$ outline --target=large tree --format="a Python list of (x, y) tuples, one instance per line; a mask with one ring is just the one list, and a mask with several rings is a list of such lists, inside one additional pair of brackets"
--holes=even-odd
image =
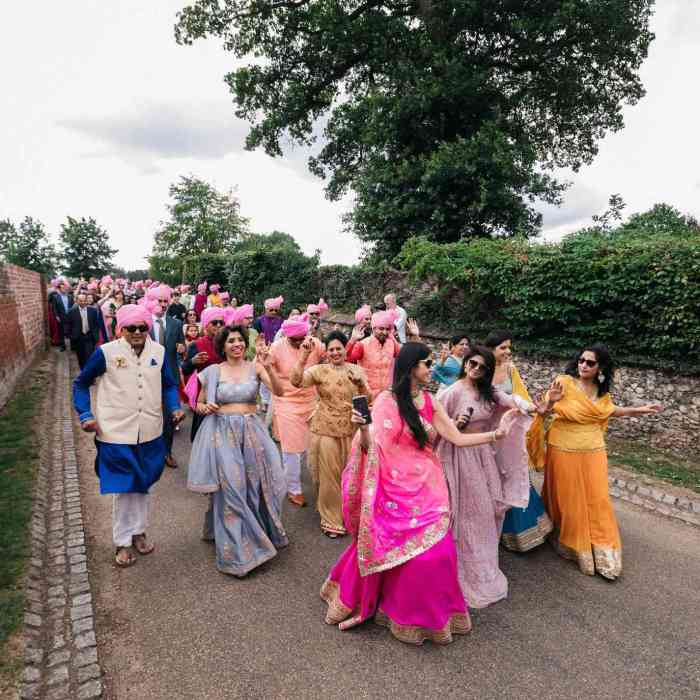
[(30, 217), (25, 217), (17, 227), (9, 219), (0, 221), (0, 257), (7, 262), (49, 275), (55, 274), (59, 265), (59, 256), (55, 247), (51, 242), (43, 224)]
[(99, 276), (111, 271), (113, 267), (112, 257), (119, 251), (110, 247), (108, 232), (97, 224), (96, 220), (91, 217), (87, 219), (82, 216), (79, 220), (69, 216), (66, 223), (61, 226), (62, 230), (60, 236), (65, 274), (73, 277), (86, 276)]
[(376, 245), (388, 255), (397, 251), (405, 239), (419, 232), (439, 242), (491, 235), (535, 234), (542, 221), (532, 204), (537, 200), (559, 203), (564, 186), (550, 175), (553, 167), (577, 168), (592, 161), (601, 137), (622, 127), (622, 104), (633, 104), (645, 94), (637, 73), (653, 37), (648, 26), (654, 0), (288, 0), (197, 0), (179, 14), (175, 31), (178, 42), (187, 43), (209, 35), (218, 37), (242, 64), (225, 77), (237, 103), (236, 115), (252, 122), (246, 145), (279, 156), (286, 141), (312, 145), (323, 119), (322, 149), (309, 161), (312, 172), (328, 178), (327, 195), (335, 200), (352, 190), (356, 204), (348, 225), (363, 240)]
[(152, 252), (149, 258), (152, 273), (159, 278), (176, 281), (182, 272), (183, 261), (189, 256), (203, 253), (218, 254), (227, 252), (248, 231), (248, 220), (240, 215), (240, 204), (232, 191), (221, 193), (208, 183), (195, 177), (183, 177), (169, 188), (169, 194), (173, 201), (167, 207), (169, 218), (163, 222), (156, 233)]

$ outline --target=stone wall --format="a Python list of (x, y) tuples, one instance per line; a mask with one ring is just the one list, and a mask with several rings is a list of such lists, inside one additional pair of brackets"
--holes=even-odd
[[(662, 403), (666, 410), (658, 415), (636, 418), (614, 419), (610, 421), (610, 434), (619, 437), (631, 438), (644, 444), (681, 453), (697, 446), (700, 433), (700, 378), (667, 374), (657, 370), (626, 367), (618, 369), (613, 395), (614, 401), (620, 405), (636, 405), (652, 401)], [(562, 372), (565, 361), (545, 358), (523, 357), (515, 355), (514, 360), (532, 396), (536, 397), (546, 390), (555, 376)], [(421, 335), (424, 341), (434, 349), (438, 349), (447, 339), (449, 333), (431, 328), (421, 328)], [(325, 321), (329, 329), (336, 324), (345, 332), (349, 332), (355, 320), (345, 314), (330, 314)]]
[(18, 379), (23, 372), (32, 362), (37, 351), (45, 349), (47, 341), (47, 318), (46, 285), (41, 275), (17, 266), (8, 264), (0, 264), (0, 407), (4, 406), (11, 395)]

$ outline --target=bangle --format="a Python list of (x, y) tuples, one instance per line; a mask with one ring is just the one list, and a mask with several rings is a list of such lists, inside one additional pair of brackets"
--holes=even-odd
[(493, 442), (495, 443), (497, 439), (496, 432), (496, 430), (492, 431), (491, 442)]

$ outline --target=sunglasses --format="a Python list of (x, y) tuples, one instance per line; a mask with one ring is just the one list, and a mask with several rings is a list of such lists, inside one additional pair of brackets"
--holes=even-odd
[(425, 366), (425, 367), (429, 369), (432, 365), (433, 364), (433, 360), (431, 358), (427, 358), (429, 359), (421, 360)]
[(598, 363), (598, 362), (599, 361), (582, 358), (578, 359), (578, 364), (581, 365), (585, 364), (587, 367), (591, 368), (595, 367)]
[(212, 325), (219, 326), (224, 326), (225, 324), (226, 323), (222, 320), (212, 320), (214, 321), (210, 321), (211, 326)]
[(485, 371), (486, 367), (486, 365), (472, 359), (469, 359), (468, 362), (469, 367), (474, 370), (478, 370)]
[(144, 325), (130, 325), (123, 327), (130, 333), (134, 333), (139, 332), (144, 334), (148, 332), (148, 326)]

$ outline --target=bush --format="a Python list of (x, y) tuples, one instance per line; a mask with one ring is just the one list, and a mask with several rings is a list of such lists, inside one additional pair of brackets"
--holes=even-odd
[(534, 244), (523, 241), (480, 241), (439, 245), (417, 237), (406, 243), (397, 261), (410, 271), (412, 281), (435, 277), (439, 282), (439, 291), (420, 300), (418, 314), (447, 328), (463, 327), (480, 336), (497, 326), (510, 327), (521, 349), (563, 355), (594, 341), (607, 342), (620, 362), (700, 371), (700, 235), (677, 236), (627, 228), (622, 235), (609, 235), (593, 228), (570, 236), (558, 244)]

